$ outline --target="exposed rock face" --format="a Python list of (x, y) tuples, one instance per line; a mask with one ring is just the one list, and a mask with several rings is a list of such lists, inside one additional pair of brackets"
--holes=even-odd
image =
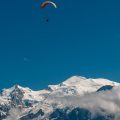
[(43, 116), (44, 114), (44, 112), (40, 109), (37, 113), (33, 114), (35, 113), (29, 113), (26, 115), (20, 118), (19, 120), (29, 120), (37, 118), (41, 119), (39, 117)]
[(103, 91), (110, 90), (114, 87), (110, 85), (106, 85), (104, 86), (103, 86), (96, 91), (98, 92)]
[(89, 110), (81, 108), (74, 108), (74, 109), (70, 111), (70, 108), (66, 108), (68, 109), (57, 109), (50, 115), (49, 120), (114, 120), (115, 116), (111, 114), (105, 115), (106, 116), (98, 114), (94, 116), (92, 116), (91, 112)]
[(6, 118), (9, 114), (10, 106), (7, 104), (3, 104), (5, 105), (0, 105), (0, 120), (2, 120)]
[(15, 107), (22, 106), (23, 108), (23, 103), (22, 99), (24, 95), (23, 96), (23, 91), (20, 89), (19, 89), (18, 85), (15, 85), (15, 89), (10, 93), (11, 100), (11, 102), (12, 100), (11, 105)]

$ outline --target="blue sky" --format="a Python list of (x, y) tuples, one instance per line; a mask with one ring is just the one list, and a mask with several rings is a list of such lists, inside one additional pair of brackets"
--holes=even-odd
[[(23, 86), (27, 86), (34, 89), (41, 89), (45, 87), (49, 84), (55, 84), (60, 82), (73, 75), (77, 75), (96, 78), (101, 77), (107, 78), (116, 81), (120, 81), (120, 0), (75, 0), (77, 1), (69, 0), (55, 0), (59, 7), (55, 9), (51, 6), (46, 7), (44, 10), (39, 7), (44, 0), (1, 0), (0, 3), (0, 89), (5, 87), (9, 87), (17, 83)], [(48, 23), (45, 22), (46, 18), (50, 19)]]

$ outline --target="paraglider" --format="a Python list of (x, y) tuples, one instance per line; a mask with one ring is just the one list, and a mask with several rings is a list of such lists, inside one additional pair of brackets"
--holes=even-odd
[(42, 3), (41, 7), (44, 8), (48, 5), (51, 5), (55, 8), (59, 7), (53, 2), (51, 1), (46, 1)]
[[(51, 5), (55, 8), (59, 7), (57, 5), (57, 4), (51, 1), (46, 1), (41, 4), (41, 8), (45, 8), (46, 6)], [(49, 20), (50, 19), (46, 18), (46, 22), (49, 22)]]
[(50, 20), (47, 18), (46, 21), (47, 22)]

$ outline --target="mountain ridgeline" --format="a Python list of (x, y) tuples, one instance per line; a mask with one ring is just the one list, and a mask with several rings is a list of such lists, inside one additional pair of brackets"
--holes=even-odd
[(36, 91), (31, 90), (31, 89), (26, 87), (22, 87), (18, 85), (14, 85), (14, 86), (8, 89), (4, 89), (1, 91), (0, 98), (0, 120), (120, 120), (120, 88), (120, 83), (115, 82), (105, 79), (100, 78), (98, 79), (87, 78), (78, 76), (73, 76), (61, 83), (56, 85), (49, 85), (48, 88), (42, 90)]

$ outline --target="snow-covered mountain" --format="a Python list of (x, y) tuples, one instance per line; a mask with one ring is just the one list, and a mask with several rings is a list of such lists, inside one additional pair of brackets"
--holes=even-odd
[[(0, 120), (53, 120), (110, 120), (120, 120), (116, 118), (116, 116), (120, 118), (118, 115), (114, 115), (116, 110), (119, 114), (120, 110), (120, 102), (118, 102), (120, 99), (120, 83), (115, 82), (105, 79), (100, 78), (98, 79), (87, 78), (78, 76), (73, 76), (61, 83), (56, 85), (49, 85), (48, 88), (42, 90), (36, 91), (34, 91), (29, 88), (22, 87), (18, 85), (14, 85), (14, 86), (8, 89), (4, 89), (1, 91), (0, 98)], [(112, 109), (116, 109), (114, 110), (109, 110), (108, 108), (111, 107), (112, 105)], [(113, 116), (108, 119), (109, 118), (105, 118), (105, 116)], [(107, 107), (106, 103), (110, 103), (108, 107)], [(96, 117), (96, 113), (98, 116), (100, 117)], [(105, 114), (107, 111), (107, 115)], [(81, 115), (83, 114), (84, 116)]]

